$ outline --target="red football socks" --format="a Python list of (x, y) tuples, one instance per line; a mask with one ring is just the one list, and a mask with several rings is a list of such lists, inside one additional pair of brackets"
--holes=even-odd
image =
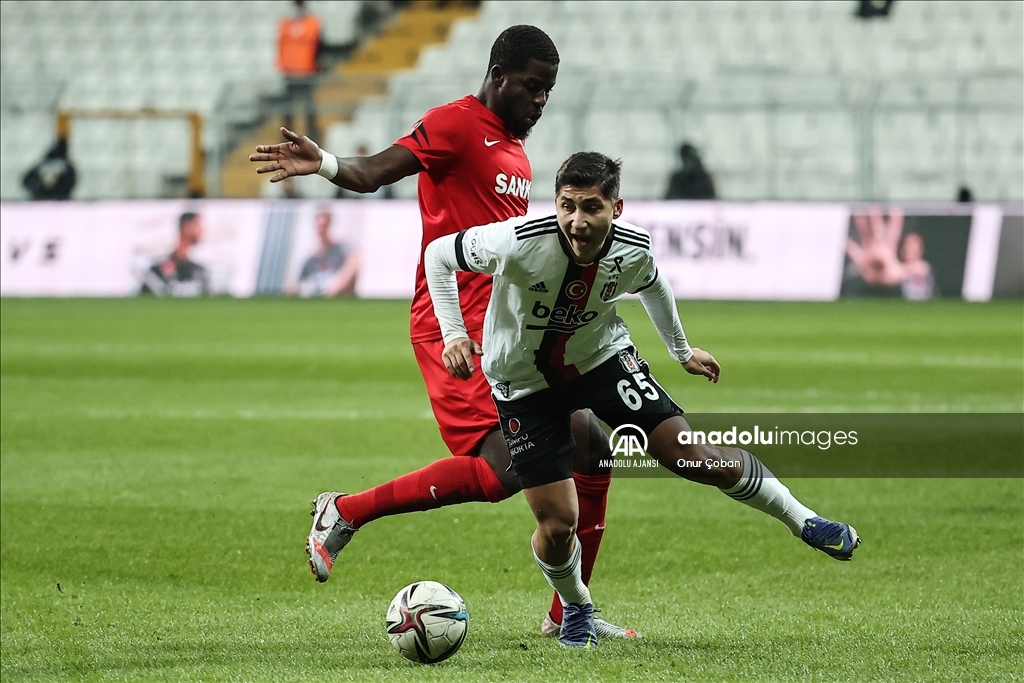
[[(590, 580), (604, 531), (608, 492), (611, 481), (611, 474), (590, 476), (573, 473), (579, 504), (579, 515), (576, 535), (582, 547), (581, 569), (583, 582), (588, 585)], [(562, 605), (556, 592), (553, 598), (550, 613), (552, 620), (560, 624), (562, 620)]]
[(339, 513), (356, 528), (381, 517), (416, 511), (423, 511), (465, 502), (498, 502), (509, 496), (483, 457), (454, 456), (443, 458), (421, 469), (402, 476), (361, 493), (338, 497), (336, 504)]

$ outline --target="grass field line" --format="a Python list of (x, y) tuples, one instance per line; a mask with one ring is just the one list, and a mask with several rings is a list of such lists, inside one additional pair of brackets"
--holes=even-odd
[(744, 352), (741, 357), (744, 362), (789, 363), (795, 362), (821, 364), (870, 365), (875, 366), (879, 365), (909, 367), (944, 367), (1000, 369), (1024, 369), (1024, 354), (1016, 356), (981, 355), (922, 355), (906, 353), (814, 351), (791, 350)]

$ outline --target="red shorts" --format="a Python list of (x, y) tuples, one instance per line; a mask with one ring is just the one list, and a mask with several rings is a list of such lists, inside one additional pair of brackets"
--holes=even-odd
[(412, 343), (420, 370), (423, 375), (433, 411), (443, 439), (452, 453), (457, 456), (477, 455), (480, 443), (485, 436), (499, 427), (497, 411), (492, 399), (490, 387), (480, 368), (480, 358), (477, 359), (477, 369), (467, 381), (451, 377), (440, 356), (446, 344), (441, 340)]

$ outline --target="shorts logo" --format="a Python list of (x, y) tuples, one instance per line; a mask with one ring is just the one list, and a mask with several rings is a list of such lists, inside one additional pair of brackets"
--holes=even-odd
[(577, 280), (568, 284), (565, 289), (565, 293), (568, 298), (574, 300), (579, 300), (587, 295), (588, 287), (583, 281)]
[(606, 282), (601, 292), (600, 297), (605, 302), (609, 301), (615, 294), (617, 287), (617, 281), (611, 280)]
[(628, 350), (623, 350), (618, 353), (618, 357), (624, 371), (629, 374), (635, 374), (642, 371), (639, 363), (634, 355)]
[(520, 421), (516, 418), (511, 418), (508, 423), (508, 427), (511, 434), (516, 434), (520, 431), (521, 427)]
[(495, 385), (496, 389), (507, 399), (510, 394), (510, 382), (500, 382)]

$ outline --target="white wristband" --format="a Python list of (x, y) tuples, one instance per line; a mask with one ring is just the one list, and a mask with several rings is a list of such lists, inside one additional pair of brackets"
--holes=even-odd
[(337, 175), (339, 171), (339, 165), (337, 157), (329, 152), (321, 149), (321, 165), (316, 174), (323, 176), (329, 180), (333, 180)]

